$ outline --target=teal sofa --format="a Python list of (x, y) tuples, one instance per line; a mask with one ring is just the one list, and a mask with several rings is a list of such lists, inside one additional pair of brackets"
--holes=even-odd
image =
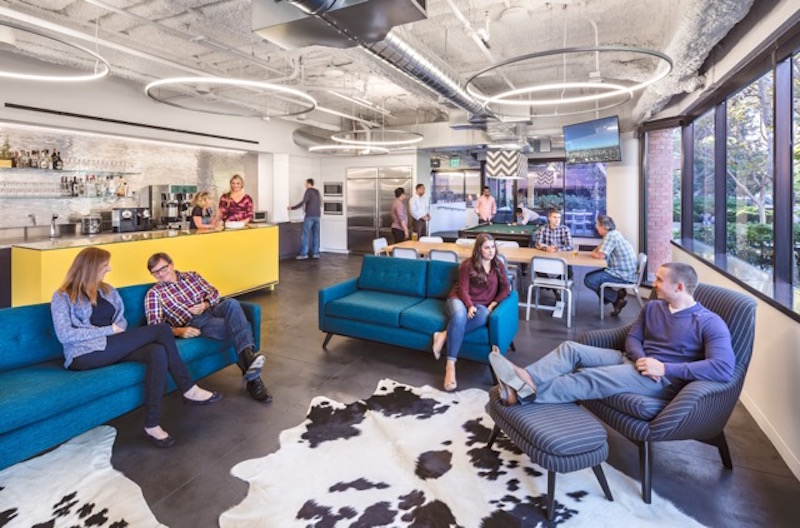
[[(121, 363), (89, 371), (71, 371), (64, 369), (62, 348), (54, 333), (49, 303), (0, 310), (0, 448), (0, 470), (55, 446), (94, 427), (143, 405), (145, 368), (140, 363)], [(232, 342), (200, 337), (186, 340), (178, 340), (178, 350), (194, 379), (202, 378), (233, 363), (236, 359)], [(125, 306), (125, 314), (129, 327), (145, 325), (144, 297), (151, 284), (124, 287), (119, 290)], [(241, 302), (245, 314), (252, 325), (256, 347), (260, 342), (260, 306)], [(170, 392), (176, 388), (170, 378)]]
[[(323, 345), (324, 349), (334, 334), (385, 343), (418, 350), (431, 350), (433, 332), (444, 330), (446, 323), (446, 300), (457, 279), (458, 264), (438, 261), (415, 260), (367, 255), (363, 260), (360, 276), (320, 290), (318, 296), (319, 329), (327, 334)], [(466, 335), (458, 357), (487, 364), (492, 345), (497, 345), (503, 354), (513, 346), (513, 340), (518, 328), (518, 293), (513, 292), (492, 311), (487, 325)]]

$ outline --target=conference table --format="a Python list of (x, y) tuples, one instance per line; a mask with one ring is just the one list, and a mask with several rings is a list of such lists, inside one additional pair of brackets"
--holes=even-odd
[[(528, 247), (513, 247), (498, 245), (498, 251), (505, 256), (509, 264), (530, 264), (533, 257), (557, 257), (565, 259), (568, 265), (577, 268), (585, 268), (596, 269), (608, 267), (605, 259), (598, 259), (591, 256), (591, 251), (572, 251), (550, 252)], [(391, 255), (394, 248), (407, 248), (416, 250), (422, 257), (426, 257), (431, 250), (452, 251), (456, 253), (461, 262), (470, 257), (473, 250), (473, 246), (445, 242), (439, 243), (408, 240), (387, 246), (382, 249), (387, 255)], [(563, 301), (558, 301), (554, 306), (538, 305), (537, 309), (551, 310), (554, 317), (561, 318), (563, 314)], [(526, 302), (520, 302), (519, 306), (528, 308), (529, 305), (526, 298)], [(582, 281), (574, 280), (576, 289)], [(577, 299), (577, 290), (573, 296)]]

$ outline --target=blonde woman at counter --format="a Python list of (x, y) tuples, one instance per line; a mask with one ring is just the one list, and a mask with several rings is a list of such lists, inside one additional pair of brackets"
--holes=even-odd
[(215, 221), (219, 220), (223, 222), (242, 222), (246, 225), (253, 219), (254, 209), (253, 199), (244, 191), (244, 180), (240, 175), (234, 174), (230, 180), (230, 190), (220, 198), (219, 205)]
[(137, 361), (146, 365), (145, 392), (145, 420), (144, 429), (148, 439), (159, 448), (173, 447), (175, 441), (160, 425), (161, 401), (169, 372), (187, 404), (202, 405), (213, 403), (221, 399), (221, 395), (201, 388), (195, 384), (178, 352), (171, 328), (168, 324), (127, 328), (122, 299), (115, 288), (103, 281), (110, 269), (110, 253), (97, 247), (87, 247), (76, 256), (62, 285), (52, 296), (51, 309), (56, 335), (62, 345), (65, 358), (64, 368), (77, 371), (94, 369), (125, 361)]
[(190, 230), (202, 230), (217, 229), (222, 225), (215, 215), (212, 214), (213, 200), (210, 193), (204, 191), (196, 194), (191, 203), (191, 207)]

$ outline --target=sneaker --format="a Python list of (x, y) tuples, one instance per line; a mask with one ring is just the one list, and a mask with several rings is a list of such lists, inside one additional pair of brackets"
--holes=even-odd
[(306, 255), (298, 255), (296, 258), (296, 260), (303, 260), (308, 259), (308, 256)]
[(320, 257), (320, 255), (319, 254), (316, 254), (312, 255), (312, 258), (315, 259), (319, 259)]

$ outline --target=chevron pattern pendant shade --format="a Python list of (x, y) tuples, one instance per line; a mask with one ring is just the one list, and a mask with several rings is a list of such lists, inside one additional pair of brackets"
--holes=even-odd
[(498, 150), (494, 151), (487, 151), (485, 168), (486, 176), (492, 178), (515, 179), (526, 179), (528, 170), (528, 161), (526, 156), (519, 151), (511, 150)]

